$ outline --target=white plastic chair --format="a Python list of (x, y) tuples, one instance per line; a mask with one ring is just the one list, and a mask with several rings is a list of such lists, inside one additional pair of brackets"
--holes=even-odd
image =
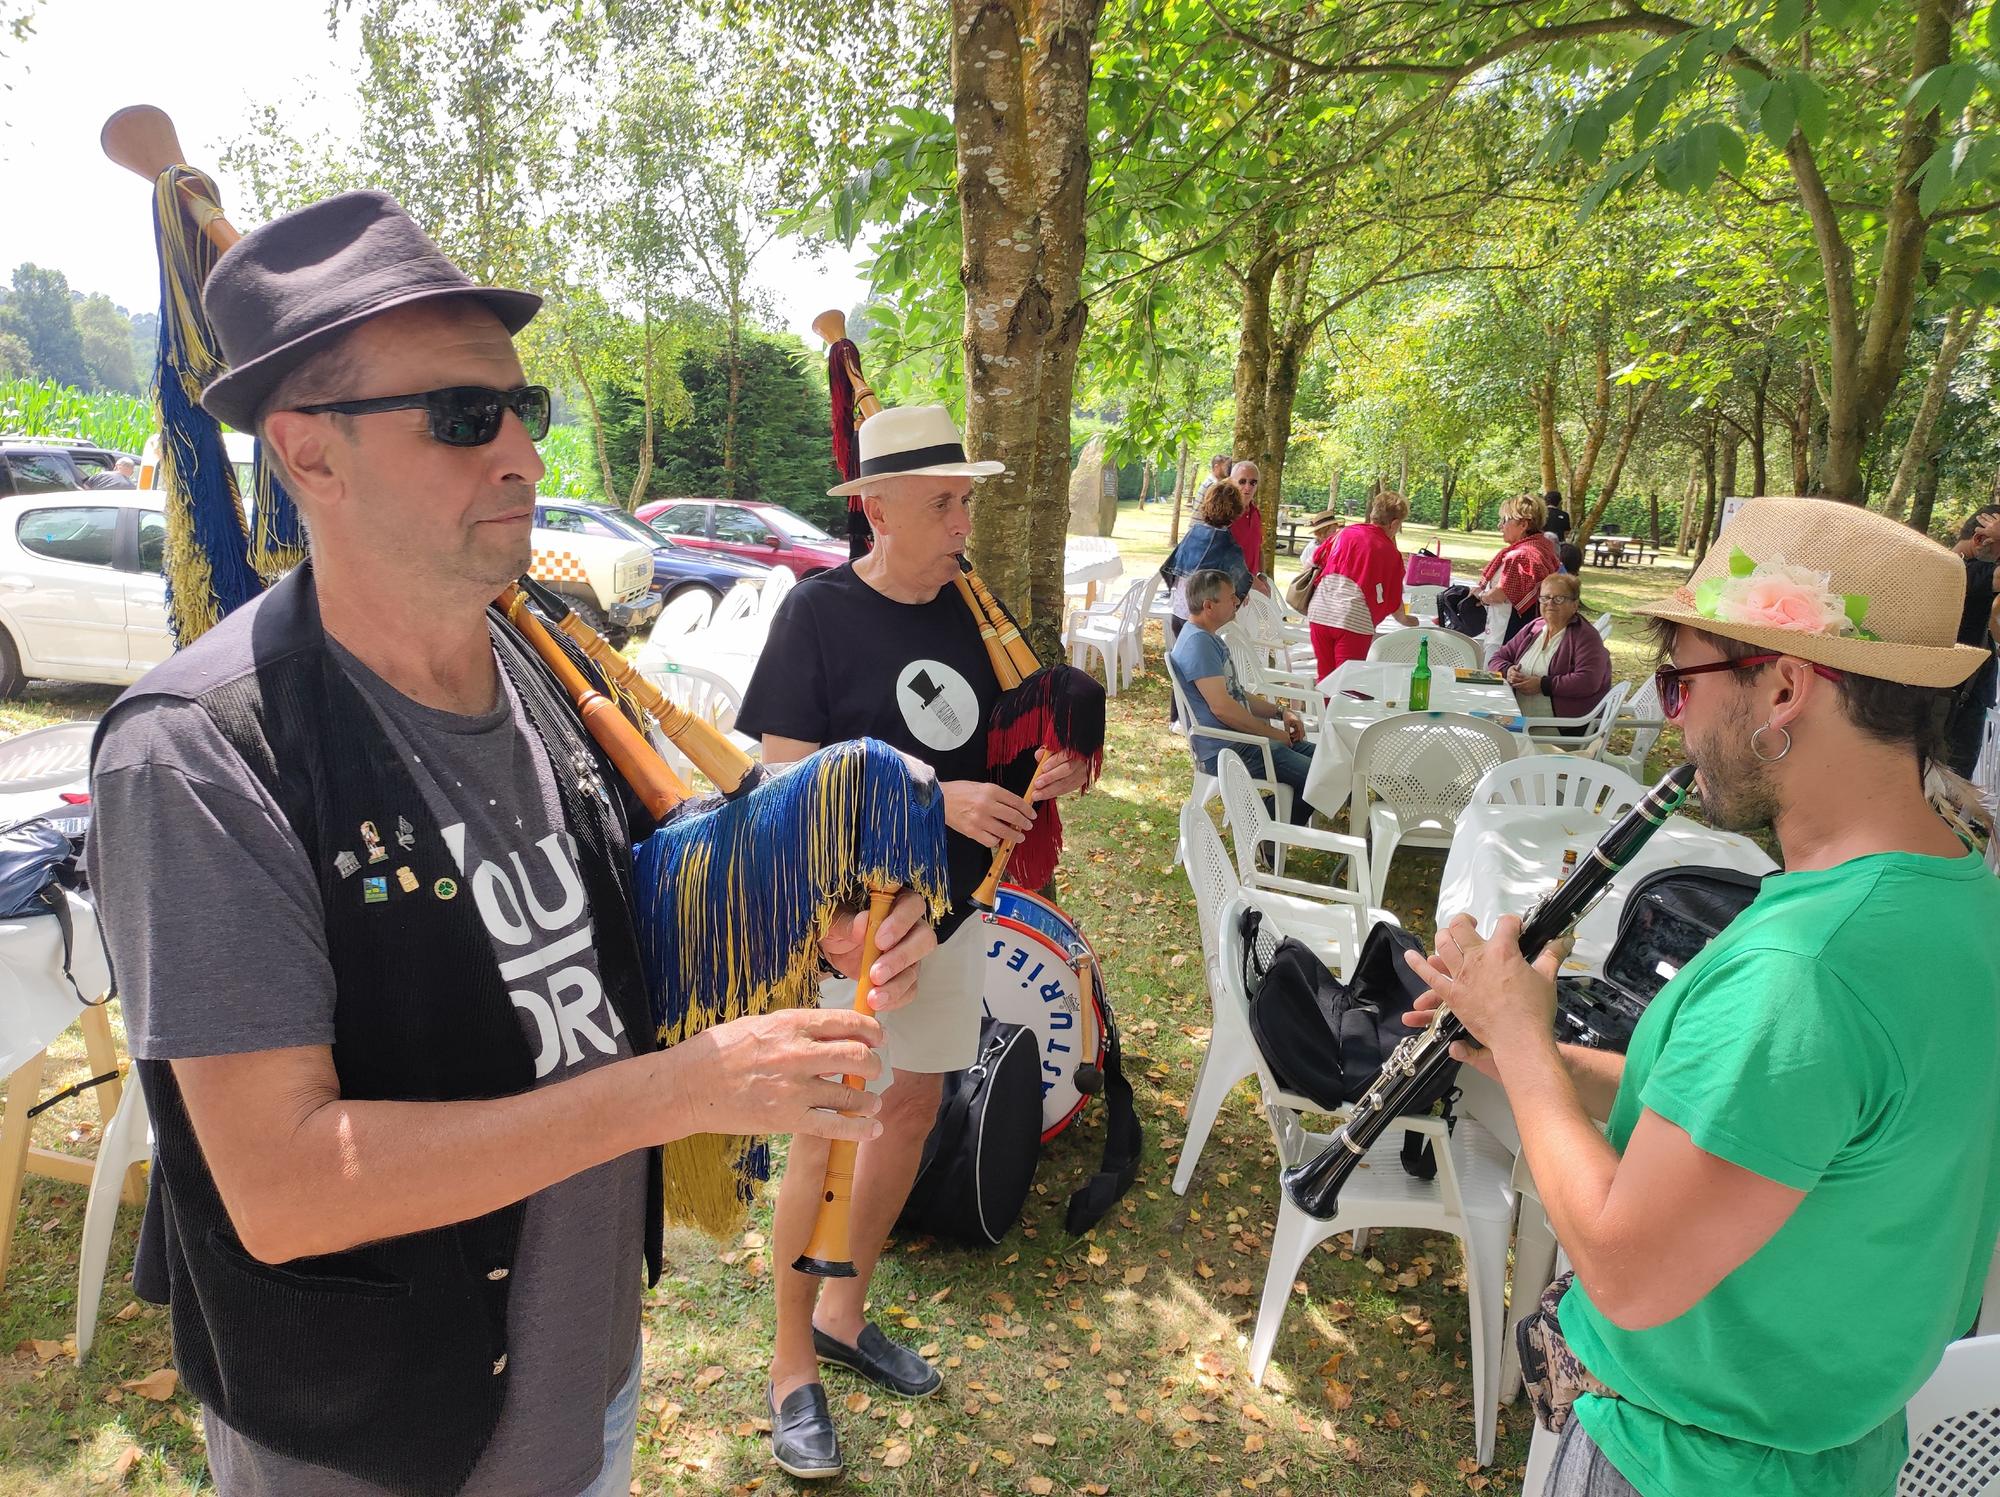
[(759, 592), (758, 613), (764, 616), (773, 615), (782, 600), (796, 584), (798, 580), (797, 574), (787, 567), (777, 566), (769, 569)]
[(89, 750), (98, 723), (94, 720), (62, 723), (20, 733), (0, 743), (0, 796), (57, 789), (88, 780)]
[[(1320, 899), (1336, 897), (1338, 887), (1284, 877), (1286, 848), (1323, 852), (1346, 861), (1342, 870), (1346, 892), (1354, 901), (1366, 897), (1371, 889), (1367, 848), (1361, 837), (1273, 820), (1247, 766), (1234, 754), (1219, 757), (1217, 766), (1225, 811), (1232, 835), (1239, 881), (1247, 887), (1275, 889)], [(1273, 872), (1261, 872), (1258, 866), (1258, 850), (1270, 847)]]
[[(648, 679), (670, 700), (696, 718), (708, 722), (754, 758), (761, 752), (761, 741), (734, 729), (741, 703), (741, 692), (729, 679), (711, 670), (678, 662), (665, 662), (644, 671)], [(655, 724), (650, 730), (650, 737), (676, 773), (686, 780), (694, 775), (692, 763)]]
[(735, 583), (714, 610), (711, 625), (720, 625), (755, 616), (760, 608), (763, 586), (761, 582), (745, 579)]
[(80, 1364), (88, 1356), (93, 1342), (121, 1196), (129, 1169), (151, 1158), (153, 1137), (149, 1111), (136, 1074), (127, 1077), (121, 1089), (119, 1107), (105, 1126), (100, 1139), (87, 1200), (80, 1246), (76, 1331), (77, 1358)]
[(1593, 622), (1593, 626), (1603, 640), (1608, 641), (1611, 637), (1613, 626), (1613, 615), (1609, 610), (1598, 616)]
[(1134, 580), (1114, 607), (1107, 610), (1077, 609), (1070, 613), (1063, 637), (1072, 666), (1085, 669), (1090, 654), (1094, 652), (1101, 660), (1108, 696), (1117, 697), (1123, 677), (1137, 673), (1128, 669), (1133, 663), (1133, 642), (1140, 627), (1140, 598), (1145, 585), (1143, 580)]
[(1218, 633), (1227, 646), (1244, 688), (1251, 693), (1290, 702), (1304, 718), (1315, 722), (1325, 703), (1312, 672), (1291, 671), (1271, 663), (1270, 654), (1250, 631), (1243, 628), (1240, 619), (1223, 627)]
[(1909, 1456), (1898, 1478), (1897, 1497), (1968, 1497), (2000, 1488), (2000, 1335), (1982, 1335), (1950, 1343), (1937, 1369), (1907, 1404)]
[[(1647, 778), (1647, 761), (1665, 725), (1656, 683), (1650, 676), (1631, 692), (1608, 728), (1605, 741), (1598, 754), (1600, 762), (1623, 771), (1632, 778), (1644, 782)], [(1624, 753), (1611, 752), (1610, 734), (1628, 729), (1632, 731), (1632, 740)]]
[[(1574, 717), (1530, 717), (1525, 719), (1525, 735), (1537, 753), (1597, 758), (1608, 741), (1615, 717), (1621, 710), (1630, 688), (1628, 683), (1614, 682), (1596, 707), (1586, 714)], [(1574, 735), (1565, 734), (1564, 729), (1581, 729)]]
[(1285, 935), (1301, 941), (1343, 979), (1350, 970), (1362, 933), (1377, 918), (1395, 921), (1384, 911), (1362, 911), (1360, 907), (1315, 905), (1291, 896), (1240, 888), (1217, 830), (1201, 807), (1184, 805), (1181, 817), (1182, 859), (1195, 894), (1204, 967), (1212, 1009), (1211, 1030), (1187, 1112), (1187, 1127), (1171, 1188), (1184, 1196), (1223, 1102), (1243, 1079), (1257, 1075), (1264, 1092), (1264, 1106), (1275, 1104), (1288, 1116), (1312, 1108), (1312, 1100), (1282, 1091), (1268, 1074), (1247, 1020), (1247, 1000), (1237, 998), (1242, 986), (1219, 982), (1220, 944), (1218, 934), (1224, 919), (1234, 923), (1245, 908), (1256, 908), (1264, 915), (1264, 931), (1272, 942)]
[(1460, 814), (1470, 802), (1475, 786), (1488, 770), (1517, 756), (1518, 738), (1493, 722), (1456, 713), (1404, 713), (1372, 723), (1361, 734), (1355, 746), (1350, 826), (1365, 824), (1374, 883), (1369, 901), (1381, 905), (1389, 867), (1396, 849), (1405, 844), (1448, 849)]
[(1530, 756), (1501, 763), (1485, 773), (1473, 791), (1473, 803), (1484, 803), (1577, 808), (1608, 819), (1617, 818), (1645, 797), (1646, 788), (1620, 770), (1592, 760), (1569, 757)]
[(1372, 662), (1415, 663), (1422, 640), (1430, 640), (1428, 658), (1433, 670), (1461, 668), (1475, 670), (1483, 665), (1485, 654), (1479, 642), (1454, 631), (1435, 627), (1402, 628), (1390, 633), (1377, 635), (1371, 644), (1366, 658)]
[(713, 616), (717, 601), (716, 596), (705, 587), (684, 587), (666, 603), (651, 632), (653, 636), (664, 640), (695, 632), (706, 627)]
[(1249, 630), (1257, 647), (1268, 652), (1273, 664), (1282, 671), (1303, 671), (1310, 667), (1313, 659), (1308, 625), (1288, 622), (1284, 615), (1282, 603), (1253, 589), (1239, 608), (1238, 623)]
[[(1274, 796), (1279, 817), (1289, 819), (1292, 791), (1277, 778), (1271, 752), (1272, 740), (1262, 735), (1221, 728), (1200, 726), (1196, 721), (1189, 706), (1189, 693), (1170, 659), (1167, 664), (1167, 673), (1175, 701), (1177, 718), (1176, 731), (1187, 741), (1191, 756), (1192, 780), (1190, 803), (1203, 807), (1221, 797), (1217, 773), (1201, 769), (1199, 746), (1241, 743), (1253, 747), (1261, 756), (1263, 775), (1257, 778), (1260, 788)], [(1225, 749), (1218, 756), (1218, 767), (1223, 754), (1236, 758), (1232, 751)]]
[[(1508, 1183), (1511, 1161), (1492, 1135), (1470, 1118), (1449, 1130), (1439, 1118), (1408, 1118), (1388, 1130), (1342, 1189), (1336, 1216), (1324, 1222), (1308, 1216), (1279, 1191), (1279, 1214), (1248, 1361), (1253, 1381), (1261, 1385), (1295, 1283), (1314, 1248), (1338, 1233), (1393, 1227), (1450, 1233), (1460, 1239), (1465, 1257), (1477, 1458), (1482, 1465), (1491, 1462), (1497, 1419), (1497, 1392), (1504, 1288), (1513, 1199)], [(1330, 1143), (1330, 1136), (1308, 1132), (1296, 1120), (1296, 1110), (1268, 1093), (1265, 1100), (1281, 1169), (1311, 1157)], [(1235, 920), (1226, 914), (1217, 933), (1216, 1002), (1241, 1006), (1247, 1026), (1247, 999), (1242, 990), (1243, 942)], [(1406, 1174), (1401, 1165), (1402, 1134), (1412, 1131), (1427, 1134), (1437, 1157), (1437, 1176), (1427, 1182)], [(1261, 1055), (1256, 1056), (1260, 1080), (1275, 1089)]]

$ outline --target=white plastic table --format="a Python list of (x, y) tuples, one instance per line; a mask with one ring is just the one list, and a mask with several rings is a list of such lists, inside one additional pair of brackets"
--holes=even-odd
[[(1318, 684), (1328, 703), (1319, 718), (1313, 762), (1304, 790), (1307, 801), (1325, 816), (1335, 816), (1349, 797), (1354, 749), (1363, 730), (1376, 721), (1408, 711), (1409, 684), (1413, 664), (1356, 660), (1346, 662)], [(1492, 719), (1511, 729), (1523, 723), (1512, 689), (1503, 683), (1483, 684), (1458, 680), (1450, 668), (1434, 667), (1428, 711), (1459, 713)], [(1350, 691), (1366, 694), (1364, 700), (1345, 694)]]
[(1113, 540), (1107, 537), (1066, 537), (1064, 553), (1064, 587), (1066, 592), (1085, 594), (1086, 606), (1096, 601), (1099, 585), (1114, 580), (1123, 574), (1122, 556)]

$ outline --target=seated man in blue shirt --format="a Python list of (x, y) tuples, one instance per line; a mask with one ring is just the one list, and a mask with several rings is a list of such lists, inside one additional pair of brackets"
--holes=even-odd
[(1198, 764), (1204, 773), (1214, 773), (1218, 752), (1225, 747), (1241, 757), (1260, 781), (1265, 775), (1263, 756), (1253, 745), (1205, 740), (1201, 728), (1221, 728), (1272, 738), (1270, 756), (1279, 781), (1292, 789), (1291, 821), (1306, 825), (1312, 811), (1302, 794), (1314, 747), (1305, 743), (1302, 721), (1287, 707), (1244, 691), (1227, 647), (1215, 632), (1235, 618), (1240, 606), (1230, 577), (1222, 571), (1204, 568), (1187, 576), (1185, 593), (1191, 627), (1182, 630), (1168, 654), (1169, 663), (1185, 689), (1196, 724), (1192, 741)]

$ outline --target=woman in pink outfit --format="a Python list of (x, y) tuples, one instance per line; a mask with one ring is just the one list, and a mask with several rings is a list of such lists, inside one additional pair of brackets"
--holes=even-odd
[(1308, 565), (1321, 567), (1321, 576), (1306, 613), (1319, 676), (1322, 681), (1344, 661), (1366, 657), (1376, 626), (1392, 613), (1405, 625), (1417, 622), (1403, 607), (1404, 560), (1394, 544), (1408, 513), (1408, 503), (1401, 494), (1384, 491), (1370, 499), (1365, 521), (1346, 526), (1319, 542)]
[(1488, 563), (1474, 592), (1479, 600), (1490, 607), (1505, 603), (1513, 610), (1503, 638), (1510, 641), (1535, 618), (1540, 580), (1562, 570), (1553, 544), (1545, 533), (1547, 510), (1542, 498), (1525, 492), (1501, 504), (1502, 550)]

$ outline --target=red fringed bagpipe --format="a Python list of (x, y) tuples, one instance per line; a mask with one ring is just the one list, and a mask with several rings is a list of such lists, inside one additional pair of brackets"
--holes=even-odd
[[(858, 349), (852, 341), (842, 336), (831, 344), (828, 357), (832, 448), (836, 470), (842, 483), (852, 482), (859, 474), (857, 410), (863, 394), (873, 395), (866, 385), (857, 381), (855, 373), (859, 367)], [(847, 496), (850, 559), (858, 559), (870, 550), (874, 537), (864, 511), (860, 494)]]

